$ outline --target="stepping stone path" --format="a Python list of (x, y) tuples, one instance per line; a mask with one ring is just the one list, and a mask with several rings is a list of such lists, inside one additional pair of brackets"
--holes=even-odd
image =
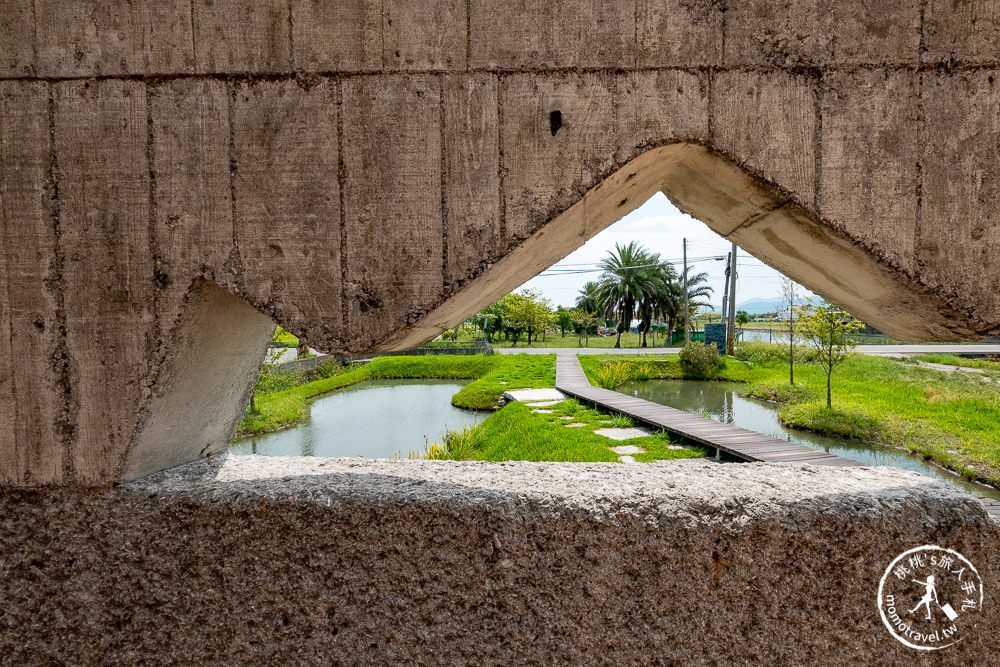
[(563, 420), (572, 420), (575, 418), (572, 416), (561, 416), (560, 419)]
[(631, 428), (604, 428), (596, 429), (594, 433), (600, 435), (619, 441), (652, 435), (651, 431), (647, 429), (633, 427)]
[(572, 428), (581, 427), (585, 427), (586, 423), (576, 422), (574, 423), (565, 424), (566, 427)]
[(529, 402), (524, 403), (531, 407), (546, 407), (550, 406), (555, 405), (562, 401), (551, 400), (553, 401)]
[(566, 395), (559, 391), (553, 388), (537, 388), (535, 389), (525, 389), (511, 390), (504, 393), (503, 397), (509, 401), (533, 402), (548, 401), (560, 402), (566, 399)]
[(619, 462), (622, 463), (636, 463), (636, 461), (633, 456), (629, 456), (625, 455), (627, 456), (620, 456), (619, 458)]
[(533, 413), (544, 414), (550, 414), (554, 413), (554, 410), (544, 409), (533, 409), (532, 411)]
[(645, 453), (646, 451), (644, 448), (636, 446), (630, 445), (621, 446), (615, 447), (610, 448), (611, 451), (622, 455), (627, 455)]

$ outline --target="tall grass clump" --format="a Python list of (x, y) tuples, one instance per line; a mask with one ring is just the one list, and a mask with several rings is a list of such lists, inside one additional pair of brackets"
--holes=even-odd
[(599, 386), (612, 390), (632, 378), (631, 365), (629, 362), (614, 362), (600, 366), (597, 372), (597, 379)]
[(646, 362), (638, 362), (630, 364), (630, 371), (631, 379), (637, 381), (645, 381), (656, 377), (657, 373), (653, 364)]
[(424, 459), (449, 460), (470, 460), (474, 458), (478, 437), (475, 427), (466, 426), (459, 430), (447, 430), (443, 435), (441, 444), (432, 444), (424, 455)]
[(630, 428), (634, 426), (633, 420), (627, 416), (619, 413), (616, 413), (610, 417), (609, 421), (612, 428)]

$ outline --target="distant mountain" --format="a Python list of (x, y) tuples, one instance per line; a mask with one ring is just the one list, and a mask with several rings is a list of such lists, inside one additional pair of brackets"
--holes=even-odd
[(781, 299), (776, 297), (767, 299), (756, 297), (743, 302), (737, 303), (736, 310), (743, 310), (752, 315), (757, 315), (765, 313), (772, 313), (777, 311), (782, 305)]

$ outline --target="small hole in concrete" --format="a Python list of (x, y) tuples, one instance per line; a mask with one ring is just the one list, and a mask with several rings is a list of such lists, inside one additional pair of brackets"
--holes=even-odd
[(562, 126), (562, 115), (560, 110), (550, 111), (549, 117), (551, 133), (554, 137)]
[(620, 207), (624, 206), (627, 202), (628, 201), (627, 198), (622, 200), (618, 203), (618, 207)]

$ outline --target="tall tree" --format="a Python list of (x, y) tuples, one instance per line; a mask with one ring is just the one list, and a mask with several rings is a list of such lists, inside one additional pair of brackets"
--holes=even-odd
[(573, 324), (573, 316), (572, 311), (561, 306), (558, 306), (552, 317), (554, 324), (560, 329), (561, 335), (564, 339), (567, 330), (572, 328)]
[(781, 311), (787, 319), (784, 329), (788, 336), (789, 348), (790, 385), (794, 385), (795, 340), (798, 328), (796, 318), (797, 305), (800, 300), (797, 284), (789, 278), (783, 277), (780, 284)]
[(608, 318), (614, 317), (618, 322), (616, 339), (614, 348), (621, 348), (621, 335), (630, 325), (637, 303), (642, 297), (645, 291), (652, 289), (651, 278), (654, 272), (650, 270), (660, 263), (658, 256), (653, 255), (637, 242), (633, 241), (624, 246), (617, 244), (607, 257), (601, 261), (602, 274), (600, 280), (599, 299)]
[(580, 308), (576, 308), (571, 311), (573, 328), (578, 337), (578, 343), (583, 341), (585, 345), (589, 345), (589, 335), (596, 330), (600, 323), (596, 314), (588, 312)]
[[(662, 289), (656, 294), (654, 314), (668, 322), (668, 331), (671, 335), (679, 323), (683, 321), (684, 294), (682, 277), (678, 276), (675, 270), (670, 280), (665, 280)], [(707, 285), (708, 275), (705, 271), (688, 277), (688, 304), (692, 315), (700, 307), (710, 306), (706, 299), (715, 291)]]
[(650, 258), (656, 261), (656, 265), (650, 268), (648, 287), (640, 297), (637, 307), (638, 315), (640, 320), (639, 329), (642, 347), (647, 347), (647, 335), (651, 328), (653, 318), (658, 314), (660, 301), (664, 298), (670, 298), (673, 283), (680, 284), (675, 270), (672, 265), (659, 261), (659, 255), (654, 255)]
[(831, 395), (832, 371), (843, 362), (857, 343), (849, 335), (863, 329), (863, 324), (841, 309), (827, 302), (823, 302), (816, 309), (815, 313), (809, 315), (800, 311), (798, 323), (799, 329), (805, 337), (809, 339), (818, 352), (817, 361), (827, 376), (827, 409), (832, 407)]
[(600, 283), (596, 281), (587, 281), (579, 291), (575, 304), (577, 308), (587, 313), (598, 314), (601, 312), (602, 308), (599, 297), (600, 293)]
[(505, 297), (509, 302), (506, 318), (508, 333), (514, 337), (514, 345), (522, 332), (527, 334), (527, 343), (530, 347), (533, 336), (546, 327), (550, 319), (550, 308), (548, 302), (541, 297), (539, 293), (531, 291), (526, 291), (519, 294), (512, 294)]

